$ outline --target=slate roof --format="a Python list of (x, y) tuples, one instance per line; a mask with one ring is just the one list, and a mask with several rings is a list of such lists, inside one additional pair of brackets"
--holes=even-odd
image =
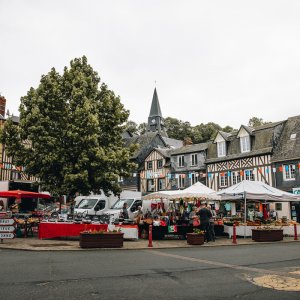
[(176, 155), (180, 154), (193, 153), (203, 151), (207, 149), (208, 147), (208, 143), (200, 143), (198, 144), (193, 144), (184, 146), (174, 150), (172, 150), (171, 155)]
[(130, 138), (124, 140), (124, 143), (125, 147), (129, 147), (132, 144), (138, 144), (138, 148), (134, 153), (132, 157), (133, 159), (137, 159), (140, 162), (155, 148), (159, 147), (157, 146), (165, 147), (176, 148), (179, 146), (177, 145), (182, 146), (182, 141), (177, 140), (168, 138), (162, 136), (157, 132), (147, 132), (143, 134), (138, 136), (134, 136)]
[(154, 148), (154, 150), (155, 150), (160, 153), (160, 154), (166, 158), (169, 158), (172, 151), (170, 148), (161, 148), (157, 147), (159, 148)]
[(175, 149), (179, 148), (183, 146), (183, 141), (162, 136), (163, 139), (167, 146), (171, 147), (171, 148)]
[[(295, 116), (287, 119), (284, 126), (282, 134), (277, 146), (274, 151), (274, 153), (272, 157), (272, 161), (274, 162), (287, 160), (300, 159), (300, 116)], [(295, 138), (290, 139), (292, 134), (296, 134)]]
[(161, 109), (160, 106), (159, 102), (156, 88), (155, 88), (152, 101), (149, 117), (153, 117), (157, 116), (162, 117)]
[(282, 121), (271, 123), (253, 128), (247, 126), (247, 129), (251, 130), (251, 152), (241, 153), (240, 146), (240, 139), (237, 137), (238, 131), (235, 130), (228, 135), (226, 144), (227, 146), (227, 156), (219, 158), (217, 154), (217, 147), (216, 143), (209, 144), (208, 146), (206, 163), (210, 163), (223, 161), (265, 154), (272, 153), (274, 147), (277, 143), (279, 138), (285, 121)]

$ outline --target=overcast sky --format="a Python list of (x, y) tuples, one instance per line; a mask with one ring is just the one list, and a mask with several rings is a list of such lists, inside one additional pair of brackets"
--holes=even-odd
[(210, 122), (217, 122), (222, 126), (229, 125), (237, 128), (242, 124), (246, 124), (251, 116), (260, 117), (267, 121), (277, 121), (300, 114), (300, 0), (240, 1), (223, 0), (217, 1), (166, 1), (144, 0), (132, 1), (122, 0), (118, 1), (34, 0), (0, 0), (0, 93), (7, 98), (7, 109), (17, 115), (21, 96), (25, 95), (31, 86), (37, 87), (41, 76), (54, 67), (61, 72), (71, 59), (86, 55), (90, 64), (97, 71), (104, 82), (121, 97), (121, 101), (130, 112), (130, 119), (138, 123), (147, 121), (151, 103), (155, 82), (162, 111), (164, 117), (170, 116), (189, 122), (193, 125)]

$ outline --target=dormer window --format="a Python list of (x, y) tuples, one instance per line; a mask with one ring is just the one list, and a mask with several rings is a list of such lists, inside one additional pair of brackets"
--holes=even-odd
[(249, 152), (251, 150), (250, 147), (250, 137), (249, 135), (247, 136), (240, 137), (240, 143), (241, 151), (242, 153), (247, 152)]
[(217, 142), (217, 145), (218, 157), (222, 157), (226, 156), (226, 142), (224, 141), (220, 141), (222, 142)]

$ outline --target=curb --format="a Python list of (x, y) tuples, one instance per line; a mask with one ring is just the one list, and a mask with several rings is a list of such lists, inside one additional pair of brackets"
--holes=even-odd
[(31, 248), (23, 248), (10, 246), (6, 247), (2, 247), (0, 243), (0, 250), (8, 250), (29, 251), (37, 252), (50, 251), (67, 251), (71, 252), (84, 251), (109, 251), (113, 250), (117, 251), (124, 250), (128, 251), (133, 250), (149, 250), (172, 249), (184, 249), (203, 248), (210, 247), (208, 248), (218, 247), (222, 247), (243, 246), (256, 245), (271, 244), (275, 244), (282, 243), (280, 244), (289, 243), (295, 243), (300, 242), (300, 240), (288, 240), (286, 241), (282, 240), (284, 241), (272, 242), (251, 242), (239, 244), (232, 244), (234, 243), (226, 244), (212, 244), (196, 245), (190, 246), (192, 245), (178, 246), (170, 246), (150, 247), (128, 248), (97, 248), (83, 249), (78, 246), (78, 249), (57, 249), (53, 248), (41, 249), (37, 249), (33, 247)]

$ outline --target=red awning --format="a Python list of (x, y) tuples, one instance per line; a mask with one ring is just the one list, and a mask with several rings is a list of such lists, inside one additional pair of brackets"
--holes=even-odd
[(50, 198), (51, 196), (47, 194), (33, 192), (20, 190), (11, 190), (9, 191), (0, 191), (0, 197), (9, 198), (9, 197), (20, 198)]

